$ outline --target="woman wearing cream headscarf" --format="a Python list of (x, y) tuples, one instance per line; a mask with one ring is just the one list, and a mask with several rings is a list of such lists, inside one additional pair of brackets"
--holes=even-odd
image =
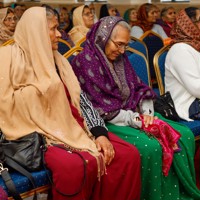
[[(125, 199), (127, 200), (140, 199), (140, 158), (139, 153), (135, 147), (130, 145), (107, 131), (105, 124), (84, 94), (81, 92), (79, 84), (68, 61), (57, 51), (58, 47), (58, 41), (61, 36), (58, 30), (58, 19), (53, 9), (38, 7), (33, 7), (25, 11), (18, 24), (14, 36), (15, 44), (0, 48), (1, 63), (0, 68), (0, 128), (6, 137), (6, 139), (13, 140), (29, 134), (36, 131), (44, 136), (47, 142), (47, 150), (45, 153), (45, 161), (52, 174), (54, 185), (52, 188), (53, 200), (78, 200), (82, 199), (89, 200), (98, 200), (102, 199), (107, 200), (113, 199), (118, 200)], [(107, 169), (105, 176), (105, 164)]]
[(71, 38), (75, 45), (79, 41), (84, 37), (85, 37), (87, 33), (93, 25), (94, 23), (94, 16), (93, 11), (92, 13), (90, 9), (87, 5), (83, 5), (76, 8), (73, 13), (73, 24), (74, 26), (69, 33), (70, 38)]
[(17, 22), (17, 18), (14, 14), (14, 11), (10, 8), (3, 8), (1, 9), (0, 10), (0, 45), (11, 39), (12, 39), (15, 29)]

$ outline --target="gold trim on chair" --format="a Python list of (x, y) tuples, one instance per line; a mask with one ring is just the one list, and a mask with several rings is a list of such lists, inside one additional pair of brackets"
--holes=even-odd
[(150, 76), (150, 71), (148, 62), (146, 56), (141, 52), (135, 49), (128, 46), (129, 47), (125, 50), (128, 51), (129, 51), (136, 54), (140, 55), (144, 60), (146, 64), (147, 71), (148, 81), (148, 85), (152, 88)]
[(148, 62), (148, 50), (146, 44), (145, 44), (143, 40), (142, 42), (142, 40), (132, 36), (129, 38), (133, 41), (141, 43), (144, 47), (146, 51), (146, 58)]
[(77, 42), (76, 45), (77, 46), (81, 47), (81, 44), (85, 42), (86, 40), (86, 36), (84, 37)]
[(59, 39), (58, 41), (65, 44), (66, 45), (71, 49), (72, 48), (69, 42), (67, 42), (67, 41), (60, 38)]
[(162, 80), (162, 79), (159, 63), (159, 58), (162, 54), (170, 49), (171, 45), (166, 45), (168, 46), (165, 46), (158, 51), (155, 55), (153, 60), (155, 72), (158, 84), (158, 86), (160, 94), (161, 95), (165, 93), (164, 84)]
[(150, 35), (152, 35), (156, 36), (162, 40), (163, 41), (163, 45), (164, 45), (164, 41), (162, 37), (158, 34), (155, 32), (151, 30), (145, 32), (144, 33), (139, 39), (143, 41), (144, 39), (145, 38)]
[(83, 48), (79, 46), (76, 46), (72, 48), (63, 55), (67, 60), (71, 55), (76, 55), (83, 50)]
[[(21, 193), (20, 195), (22, 198), (23, 199), (31, 196), (34, 195), (34, 192), (39, 193), (48, 193), (49, 189), (50, 191), (51, 186), (49, 185), (44, 185), (46, 186), (42, 186), (35, 189), (33, 189), (24, 193)], [(14, 200), (13, 197), (9, 197), (8, 200)]]
[(6, 46), (14, 43), (14, 39), (11, 39), (7, 41), (2, 44), (1, 46)]

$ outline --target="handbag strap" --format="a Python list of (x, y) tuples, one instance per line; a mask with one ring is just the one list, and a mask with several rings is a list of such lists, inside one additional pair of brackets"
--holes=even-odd
[[(35, 189), (36, 189), (35, 182), (33, 177), (30, 172), (29, 172), (16, 162), (7, 156), (5, 162), (6, 164), (12, 168), (28, 178), (30, 181), (34, 189)], [(34, 195), (33, 200), (37, 200), (37, 195), (35, 190), (34, 191)]]
[[(53, 146), (60, 148), (67, 151), (70, 151), (70, 153), (73, 153), (79, 156), (83, 162), (84, 174), (82, 183), (79, 189), (75, 192), (70, 194), (68, 193), (64, 193), (62, 192), (57, 188), (56, 187), (52, 180), (52, 179), (49, 174), (50, 173), (47, 173), (49, 180), (52, 185), (56, 191), (60, 194), (64, 196), (72, 197), (75, 196), (80, 193), (84, 186), (86, 181), (86, 163), (87, 165), (86, 161), (83, 156), (79, 153), (75, 151), (72, 151), (68, 149), (64, 146), (63, 145), (53, 144)], [(47, 170), (45, 164), (46, 166), (45, 160), (44, 158), (44, 166), (45, 170)]]
[(8, 168), (4, 168), (2, 163), (0, 163), (0, 176), (1, 174), (3, 181), (4, 179), (5, 184), (9, 191), (12, 197), (16, 200), (22, 200), (22, 199), (16, 188), (14, 183), (10, 176), (9, 171), (8, 173)]
[[(8, 190), (15, 200), (22, 200), (22, 199), (19, 193), (16, 188), (14, 183), (10, 176), (9, 171), (8, 173), (8, 168), (4, 168), (3, 164), (5, 161), (5, 155), (3, 151), (2, 144), (0, 141), (0, 176), (1, 174), (3, 181), (4, 179), (5, 184), (8, 189)], [(0, 134), (2, 134), (1, 131), (0, 129)]]

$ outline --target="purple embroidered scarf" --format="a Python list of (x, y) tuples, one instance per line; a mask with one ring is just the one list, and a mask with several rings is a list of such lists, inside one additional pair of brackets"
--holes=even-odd
[(83, 51), (76, 56), (72, 63), (72, 67), (80, 82), (81, 87), (93, 104), (94, 107), (98, 110), (101, 115), (112, 112), (118, 113), (120, 109), (129, 110), (135, 111), (139, 103), (144, 99), (152, 99), (155, 95), (153, 91), (138, 78), (125, 54), (120, 55), (113, 63), (114, 69), (111, 67), (109, 62), (104, 52), (105, 46), (111, 34), (113, 29), (119, 21), (124, 20), (119, 17), (108, 16), (103, 18), (96, 23), (88, 33), (86, 43)]

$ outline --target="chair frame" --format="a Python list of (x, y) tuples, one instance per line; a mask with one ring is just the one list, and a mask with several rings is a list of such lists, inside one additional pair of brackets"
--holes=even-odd
[(146, 56), (141, 52), (133, 48), (129, 47), (128, 47), (126, 51), (129, 51), (136, 54), (141, 55), (139, 56), (143, 57), (144, 60), (146, 64), (147, 69), (148, 83), (149, 87), (153, 88), (152, 87), (151, 83), (150, 79), (151, 81), (150, 76), (150, 71), (148, 62)]
[[(51, 185), (44, 185), (46, 186), (42, 186), (35, 189), (30, 190), (26, 192), (20, 194), (20, 195), (22, 199), (27, 198), (33, 196), (35, 192), (38, 193), (44, 193), (48, 194), (51, 188)], [(8, 200), (14, 200), (13, 197), (8, 197)]]
[(153, 61), (155, 71), (158, 84), (158, 86), (160, 94), (161, 95), (165, 93), (164, 85), (161, 74), (159, 63), (159, 58), (161, 54), (162, 56), (162, 54), (170, 49), (171, 45), (166, 45), (168, 46), (165, 46), (158, 51), (155, 55)]
[(72, 48), (63, 55), (67, 60), (69, 57), (77, 52), (79, 53), (80, 52), (84, 49), (82, 48), (84, 47), (76, 46)]
[(86, 41), (86, 36), (84, 37), (77, 42), (76, 45), (76, 46), (81, 47), (81, 44)]
[(158, 37), (163, 41), (163, 45), (164, 45), (164, 41), (162, 37), (158, 34), (155, 32), (151, 30), (149, 30), (145, 32), (144, 33), (139, 39), (139, 40), (143, 40), (141, 41), (145, 40), (143, 39), (150, 35), (154, 35)]
[[(68, 48), (66, 52), (65, 50), (65, 53), (64, 52), (60, 52), (60, 53), (64, 55), (64, 54), (70, 50), (72, 47), (68, 41), (67, 43), (67, 41), (60, 38), (59, 38), (58, 42), (61, 44), (62, 44), (66, 45), (69, 49)], [(59, 49), (57, 50), (59, 51)]]
[[(146, 58), (148, 62), (148, 50), (146, 44), (145, 44), (143, 40), (142, 42), (142, 40), (132, 36), (129, 38), (133, 41), (135, 41), (141, 43), (145, 48), (146, 54)], [(131, 46), (131, 48), (132, 48), (132, 47)]]
[(15, 42), (14, 39), (11, 39), (7, 41), (2, 44), (1, 46), (6, 46), (14, 43)]

